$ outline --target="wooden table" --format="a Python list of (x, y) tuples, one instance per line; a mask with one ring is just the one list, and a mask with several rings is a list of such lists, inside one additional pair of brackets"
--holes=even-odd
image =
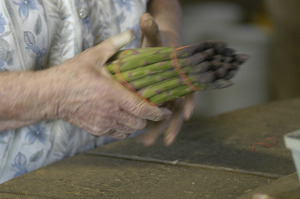
[[(248, 108), (201, 120), (195, 120), (185, 124), (176, 142), (169, 147), (164, 146), (161, 140), (149, 148), (136, 143), (135, 137), (109, 144), (82, 154), (71, 157), (19, 177), (0, 185), (0, 192), (1, 198), (75, 198), (193, 198), (244, 198), (251, 198), (256, 193), (267, 193), (272, 196), (272, 187), (281, 180), (281, 184), (287, 183), (295, 184), (293, 195), (297, 195), (297, 178), (286, 177), (291, 174), (296, 176), (295, 169), (290, 151), (284, 146), (283, 135), (300, 128), (300, 98), (287, 101), (279, 101)], [(254, 143), (263, 141), (270, 137), (276, 137), (276, 144), (269, 148), (259, 145), (255, 145), (255, 153), (251, 149)], [(268, 186), (270, 190), (263, 188)], [(276, 191), (278, 197), (278, 187)]]

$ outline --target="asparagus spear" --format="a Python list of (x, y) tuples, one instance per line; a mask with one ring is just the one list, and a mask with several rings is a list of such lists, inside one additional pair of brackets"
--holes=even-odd
[[(114, 69), (114, 65), (117, 64), (121, 72), (136, 68), (155, 63), (172, 59), (171, 54), (176, 48), (164, 47), (151, 47), (153, 48), (135, 49), (131, 49), (120, 51), (113, 56), (109, 61), (106, 66), (110, 73), (114, 74), (115, 73)], [(206, 50), (214, 47), (219, 42), (205, 42), (193, 45), (185, 47), (176, 51), (177, 58), (181, 58), (190, 56), (198, 52), (202, 52)]]
[[(204, 61), (194, 66), (188, 66), (181, 68), (183, 72), (188, 73), (201, 73), (206, 72), (206, 71), (215, 69), (215, 71), (217, 78), (223, 78), (232, 79), (235, 73), (230, 71), (234, 71), (237, 70), (236, 65), (236, 63), (232, 64), (228, 63), (221, 63), (221, 65), (219, 68), (216, 66), (220, 64), (218, 63), (208, 61)], [(139, 89), (167, 79), (170, 78), (178, 76), (178, 72), (171, 68), (170, 70), (164, 71), (160, 73), (155, 74), (146, 76), (142, 78), (141, 78), (131, 81), (128, 78), (130, 84), (136, 89)], [(230, 76), (226, 77), (224, 76), (228, 73), (230, 73)], [(241, 57), (241, 60), (247, 58), (243, 55), (245, 57)]]
[[(227, 69), (225, 67), (221, 67), (216, 70), (209, 70), (205, 72), (195, 73), (188, 73), (186, 74), (190, 82), (197, 85), (202, 85), (205, 87), (212, 87), (217, 86), (213, 84), (216, 82), (220, 83), (221, 82), (217, 80), (224, 80), (223, 83), (232, 78), (233, 78), (234, 74), (235, 74), (236, 70), (231, 68)], [(176, 77), (166, 79), (165, 81), (155, 83), (144, 88), (139, 90), (138, 93), (142, 96), (148, 99), (160, 93), (165, 92), (174, 88), (188, 84), (180, 77), (178, 76), (174, 76)], [(210, 86), (213, 85), (215, 86)]]
[[(179, 86), (182, 86), (188, 84), (180, 77), (173, 77), (175, 78), (170, 78), (162, 82), (159, 82), (139, 90), (138, 93), (145, 98), (150, 98), (153, 96), (166, 91), (170, 90)], [(196, 73), (187, 74), (187, 76), (190, 82), (194, 85), (202, 85), (206, 87), (210, 84), (214, 83), (217, 79), (217, 77), (214, 71), (207, 71), (209, 72), (201, 73)]]
[[(162, 92), (154, 96), (149, 98), (149, 101), (152, 103), (159, 105), (169, 101), (171, 101), (180, 97), (190, 94), (194, 92), (189, 86), (185, 85), (180, 85), (182, 86), (179, 86), (170, 90)], [(233, 84), (229, 81), (225, 80), (217, 80), (217, 81), (209, 85), (207, 85), (199, 83), (195, 83), (194, 85), (198, 90), (211, 89), (220, 89), (225, 88), (232, 85)]]
[[(149, 97), (149, 101), (155, 104), (159, 105), (166, 102), (173, 100), (182, 96), (188, 95), (189, 94), (193, 92), (193, 91), (190, 87), (186, 85), (182, 85), (182, 86), (177, 87), (171, 90), (163, 92), (150, 98)], [(203, 85), (196, 85), (196, 88), (200, 90), (203, 88)]]
[[(193, 84), (194, 87), (200, 90), (212, 88), (223, 88), (232, 85), (229, 79), (233, 78), (240, 65), (247, 59), (247, 55), (235, 54), (235, 50), (228, 48), (223, 42), (204, 42), (204, 43), (177, 49), (165, 47), (161, 47), (140, 49), (131, 49), (119, 52), (113, 56), (107, 64), (108, 69), (116, 80), (119, 80), (119, 75), (121, 75), (123, 80), (127, 81), (143, 97), (156, 104), (160, 104), (195, 91), (187, 84), (186, 79)], [(115, 74), (114, 67), (119, 67), (120, 74)], [(180, 69), (174, 68), (174, 62)], [(183, 78), (181, 72), (185, 74), (186, 78)], [(174, 61), (174, 53), (176, 53), (176, 60)]]
[[(146, 76), (142, 78), (137, 79), (129, 82), (135, 89), (139, 89), (144, 87), (149, 86), (155, 83), (160, 82), (169, 78), (175, 77), (178, 76), (178, 72), (172, 68), (171, 69), (163, 72), (151, 75)], [(198, 64), (195, 66), (187, 66), (182, 68), (182, 71), (186, 73), (190, 73), (195, 72), (193, 73), (200, 72), (198, 73), (207, 71), (210, 64), (210, 62), (203, 62), (199, 64)]]
[[(172, 61), (170, 60), (166, 60), (168, 61), (163, 61), (152, 64), (146, 65), (148, 66), (141, 67), (123, 72), (121, 74), (124, 80), (129, 81), (135, 80), (146, 76), (166, 71), (167, 70), (172, 69), (174, 70)], [(193, 66), (203, 61), (207, 58), (212, 54), (212, 50), (208, 50), (201, 53), (196, 54), (189, 57), (180, 59), (178, 60), (178, 64), (182, 67), (189, 66)], [(116, 74), (113, 75), (114, 78), (118, 78)]]

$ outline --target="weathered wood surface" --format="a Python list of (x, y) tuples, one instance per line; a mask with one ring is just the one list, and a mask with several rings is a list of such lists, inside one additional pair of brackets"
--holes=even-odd
[[(136, 143), (135, 138), (133, 138), (110, 144), (64, 160), (16, 178), (0, 186), (0, 196), (6, 198), (61, 198), (229, 198), (236, 198), (254, 190), (261, 186), (270, 184), (279, 178), (295, 172), (290, 151), (283, 145), (283, 134), (300, 128), (300, 99), (275, 102), (244, 109), (203, 120), (188, 122), (184, 127), (176, 142), (170, 147), (165, 147), (161, 140), (152, 147), (145, 147)], [(254, 142), (260, 142), (271, 136), (276, 137), (277, 142), (272, 148), (266, 148), (260, 145), (255, 146), (255, 152), (250, 151)]]

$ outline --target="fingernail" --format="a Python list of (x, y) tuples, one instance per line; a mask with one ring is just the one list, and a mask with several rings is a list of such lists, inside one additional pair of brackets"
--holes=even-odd
[(156, 25), (153, 18), (151, 17), (147, 17), (149, 18), (145, 18), (142, 25), (144, 26), (142, 27), (149, 28), (155, 28), (155, 24)]
[(119, 48), (118, 49), (123, 47), (128, 44), (133, 40), (134, 36), (133, 32), (132, 30), (129, 30), (125, 31), (115, 36), (110, 38), (111, 40), (111, 41), (115, 47), (115, 48)]

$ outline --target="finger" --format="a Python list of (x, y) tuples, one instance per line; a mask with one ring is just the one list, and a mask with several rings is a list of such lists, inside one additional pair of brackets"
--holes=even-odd
[(184, 98), (183, 112), (184, 118), (185, 120), (189, 120), (192, 116), (196, 105), (197, 97), (197, 93), (192, 93), (194, 94), (189, 95)]
[(171, 110), (174, 110), (173, 113), (172, 117), (170, 119), (167, 130), (165, 132), (165, 140), (164, 138), (165, 145), (169, 146), (170, 145), (174, 142), (181, 128), (184, 121), (183, 116), (183, 104), (181, 100), (176, 100), (175, 103), (174, 108)]
[(160, 135), (161, 135), (166, 128), (167, 124), (167, 120), (163, 120), (165, 121), (156, 122), (152, 122), (150, 126), (149, 124), (149, 130), (148, 128), (147, 132), (142, 134), (137, 137), (137, 141), (138, 143), (142, 143), (145, 146), (149, 146), (153, 145), (159, 136)]
[(124, 125), (133, 129), (140, 130), (146, 127), (147, 123), (145, 119), (142, 119), (134, 116), (130, 114), (123, 111), (119, 111), (115, 118), (118, 122), (119, 123)]
[(162, 41), (158, 26), (153, 17), (148, 13), (144, 13), (140, 18), (139, 22), (140, 28), (142, 32), (142, 47), (151, 47), (160, 46), (162, 45)]
[(78, 126), (80, 127), (87, 132), (95, 136), (100, 136), (107, 135), (110, 131), (110, 129), (106, 128), (106, 129), (101, 127), (95, 126), (91, 127), (87, 126)]
[(117, 123), (117, 125), (112, 129), (116, 132), (122, 134), (131, 134), (137, 132), (138, 130), (127, 126), (122, 124)]
[(168, 129), (165, 132), (165, 137), (164, 141), (166, 146), (170, 146), (175, 140), (182, 126), (183, 122), (183, 114), (181, 113), (176, 113), (178, 114), (174, 114), (170, 121)]
[(134, 133), (138, 131), (138, 129), (135, 129), (119, 123), (116, 121), (112, 119), (107, 119), (106, 121), (102, 121), (102, 123), (95, 124), (91, 125), (90, 123), (83, 121), (77, 122), (81, 124), (79, 125), (77, 125), (86, 131), (92, 134), (92, 135), (99, 136), (107, 135), (108, 136), (112, 133), (110, 132), (115, 132), (121, 134), (129, 134), (127, 135)]
[(130, 134), (116, 132), (114, 131), (110, 131), (110, 132), (105, 135), (105, 136), (110, 137), (121, 139), (123, 139), (129, 136)]
[[(102, 129), (98, 132), (101, 133), (101, 131), (103, 135), (103, 131), (106, 130), (105, 133), (106, 134), (111, 131), (120, 133), (124, 133), (129, 134), (137, 132), (140, 129), (137, 129), (127, 126), (123, 124), (119, 123), (120, 122), (113, 119), (109, 119), (107, 120), (101, 124), (97, 125)], [(103, 129), (105, 130), (102, 130)]]
[(115, 54), (118, 50), (128, 44), (132, 41), (134, 36), (132, 30), (128, 30), (126, 31), (121, 33), (108, 39), (107, 39), (89, 50), (93, 57), (94, 56), (98, 57), (97, 67), (104, 65), (111, 56)]
[(143, 100), (129, 91), (124, 90), (122, 91), (127, 93), (119, 96), (127, 96), (122, 98), (121, 97), (120, 108), (123, 110), (137, 117), (153, 121), (160, 121), (170, 117), (172, 113), (171, 111), (165, 108), (161, 108), (151, 105), (147, 102)]

